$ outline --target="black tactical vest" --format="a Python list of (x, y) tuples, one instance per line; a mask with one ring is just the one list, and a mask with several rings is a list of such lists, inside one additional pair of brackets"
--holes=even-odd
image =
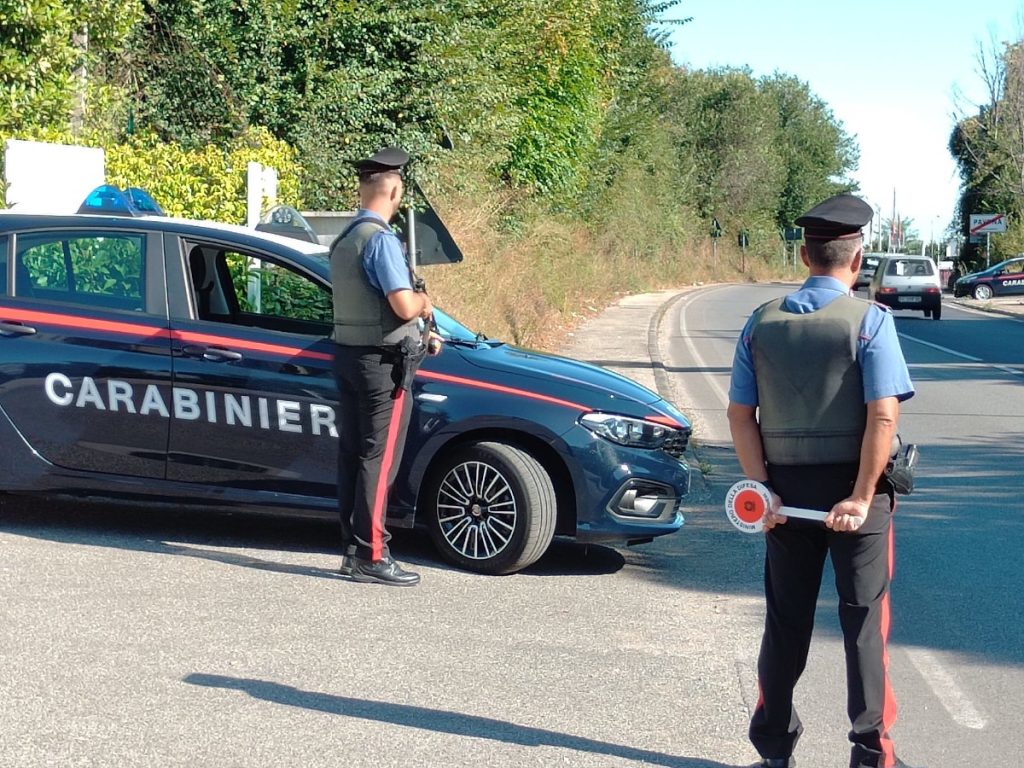
[(861, 370), (857, 360), (858, 341), (863, 320), (871, 305), (868, 301), (848, 296), (841, 296), (813, 313), (799, 314), (781, 310), (782, 299), (769, 302), (757, 310), (750, 341), (758, 390), (760, 428), (767, 462), (779, 465), (808, 465), (858, 462), (866, 423), (866, 413)]
[(395, 314), (386, 296), (372, 286), (363, 267), (363, 251), (370, 238), (379, 231), (387, 229), (384, 224), (371, 219), (362, 219), (346, 230), (332, 245), (330, 255), (334, 318), (333, 338), (338, 344), (348, 346), (389, 346), (397, 344), (405, 337), (419, 337), (418, 317), (405, 322)]

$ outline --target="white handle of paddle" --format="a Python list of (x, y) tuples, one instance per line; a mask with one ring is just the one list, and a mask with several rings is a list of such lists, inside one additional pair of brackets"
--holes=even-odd
[(824, 521), (829, 513), (824, 511), (795, 507), (781, 506), (777, 513), (784, 516), (817, 521)]

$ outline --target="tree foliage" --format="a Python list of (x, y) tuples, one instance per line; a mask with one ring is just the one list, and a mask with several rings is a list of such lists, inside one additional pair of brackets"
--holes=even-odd
[[(312, 208), (348, 207), (354, 201), (351, 162), (389, 143), (400, 143), (413, 154), (419, 178), (430, 178), (441, 162), (488, 172), (488, 183), (600, 223), (613, 206), (637, 223), (608, 235), (643, 252), (653, 232), (663, 241), (678, 242), (716, 216), (730, 231), (747, 230), (771, 236), (813, 202), (843, 187), (857, 157), (853, 142), (807, 84), (783, 74), (759, 79), (743, 68), (693, 72), (673, 65), (665, 49), (667, 16), (678, 11), (684, 0), (237, 0), (85, 0), (77, 5), (50, 0), (0, 0), (0, 30), (6, 43), (0, 58), (0, 131), (17, 132), (29, 127), (64, 129), (81, 90), (73, 73), (85, 61), (93, 75), (85, 95), (119, 178), (148, 176), (147, 186), (166, 183), (163, 198), (172, 210), (239, 219), (227, 196), (236, 188), (213, 178), (213, 164), (224, 162), (232, 179), (240, 151), (277, 159), (289, 196)], [(77, 30), (91, 30), (84, 48)]]
[[(993, 260), (1017, 253), (1024, 249), (1024, 41), (1003, 45), (1001, 50), (979, 50), (979, 70), (987, 88), (987, 102), (976, 107), (976, 113), (962, 116), (951, 132), (948, 148), (958, 166), (961, 182), (958, 210), (961, 235), (968, 236), (970, 215), (984, 213), (1007, 213), (1010, 223), (1007, 233), (992, 237)], [(969, 243), (967, 249), (967, 258), (979, 258), (978, 249)]]
[(89, 75), (105, 56), (121, 50), (124, 43), (141, 18), (141, 0), (81, 0), (72, 4), (61, 0), (0, 0), (0, 131), (11, 131), (30, 126), (68, 127), (75, 109), (74, 98), (86, 101), (86, 93), (94, 89)]

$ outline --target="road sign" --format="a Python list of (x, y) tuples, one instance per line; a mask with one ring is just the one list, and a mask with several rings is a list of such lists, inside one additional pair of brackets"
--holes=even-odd
[(803, 230), (799, 227), (788, 227), (784, 229), (783, 238), (788, 242), (793, 242), (802, 240), (803, 236)]
[(1002, 233), (1007, 230), (1006, 214), (970, 214), (970, 235), (975, 235), (993, 233)]

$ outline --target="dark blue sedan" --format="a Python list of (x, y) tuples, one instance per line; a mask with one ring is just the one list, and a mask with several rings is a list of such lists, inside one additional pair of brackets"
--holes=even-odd
[[(331, 372), (331, 299), (326, 247), (227, 225), (161, 218), (100, 215), (39, 216), (0, 211), (0, 491), (110, 500), (139, 505), (166, 504), (334, 515), (337, 432), (335, 384)], [(683, 456), (691, 430), (686, 418), (657, 394), (607, 370), (565, 358), (526, 351), (477, 335), (439, 311), (437, 324), (448, 343), (440, 356), (426, 360), (414, 384), (415, 410), (389, 513), (389, 525), (426, 527), (443, 556), (462, 567), (485, 573), (513, 573), (540, 558), (556, 534), (583, 541), (639, 543), (679, 530), (690, 474)]]

